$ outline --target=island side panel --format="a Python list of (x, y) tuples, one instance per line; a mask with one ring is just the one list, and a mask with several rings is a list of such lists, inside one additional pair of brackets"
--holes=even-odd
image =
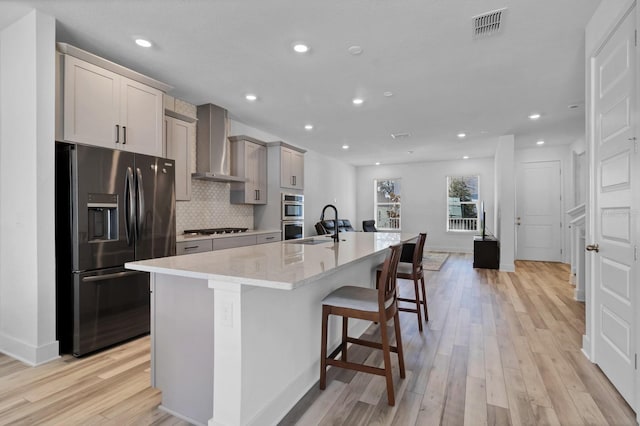
[[(230, 424), (247, 425), (276, 424), (311, 387), (317, 385), (319, 374), (321, 323), (321, 301), (330, 292), (343, 285), (353, 285), (375, 287), (375, 268), (384, 261), (386, 252), (376, 255), (338, 269), (333, 273), (291, 291), (247, 286), (243, 286), (241, 291), (223, 283), (210, 282), (216, 302), (215, 343), (214, 415), (209, 424), (214, 425)], [(334, 348), (340, 343), (341, 319), (331, 317), (329, 337), (329, 347)], [(371, 323), (363, 321), (350, 320), (350, 336), (360, 336)]]
[(214, 296), (204, 280), (153, 273), (152, 278), (152, 377), (153, 385), (162, 391), (162, 408), (167, 411), (194, 424), (205, 425), (213, 414), (213, 350)]

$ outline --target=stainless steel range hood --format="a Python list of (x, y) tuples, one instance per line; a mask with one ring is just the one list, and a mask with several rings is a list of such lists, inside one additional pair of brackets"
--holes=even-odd
[(193, 178), (221, 182), (245, 182), (247, 178), (230, 175), (230, 144), (228, 138), (228, 126), (227, 111), (221, 107), (211, 104), (205, 104), (197, 107), (197, 116), (198, 120), (196, 142), (196, 173), (191, 174)]

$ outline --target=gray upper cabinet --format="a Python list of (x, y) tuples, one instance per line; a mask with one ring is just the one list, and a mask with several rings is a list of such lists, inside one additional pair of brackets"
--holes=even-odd
[(304, 153), (294, 149), (284, 146), (280, 146), (280, 156), (281, 188), (304, 189)]
[(195, 123), (191, 123), (169, 116), (165, 116), (165, 126), (166, 156), (175, 160), (175, 178), (176, 200), (185, 201), (191, 199), (191, 151), (190, 140), (194, 137), (195, 127)]
[(267, 149), (265, 143), (254, 138), (246, 136), (233, 136), (229, 138), (231, 145), (231, 175), (238, 176), (246, 178), (246, 182), (235, 182), (231, 183), (230, 202), (236, 204), (267, 204)]
[(67, 141), (118, 149), (151, 155), (163, 156), (163, 92), (157, 89), (68, 54), (64, 57), (64, 86), (61, 92), (63, 109), (63, 139)]

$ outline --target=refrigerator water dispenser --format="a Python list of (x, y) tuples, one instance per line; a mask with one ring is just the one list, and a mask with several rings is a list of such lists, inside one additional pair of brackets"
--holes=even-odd
[(89, 194), (87, 206), (88, 214), (88, 242), (95, 242), (113, 240), (118, 240), (118, 206), (116, 194)]

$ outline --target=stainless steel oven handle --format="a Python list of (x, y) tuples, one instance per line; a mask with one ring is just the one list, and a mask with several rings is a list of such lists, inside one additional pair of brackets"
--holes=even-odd
[(82, 278), (82, 282), (95, 282), (107, 280), (120, 278), (133, 275), (143, 273), (140, 271), (124, 271), (110, 274), (90, 276)]

